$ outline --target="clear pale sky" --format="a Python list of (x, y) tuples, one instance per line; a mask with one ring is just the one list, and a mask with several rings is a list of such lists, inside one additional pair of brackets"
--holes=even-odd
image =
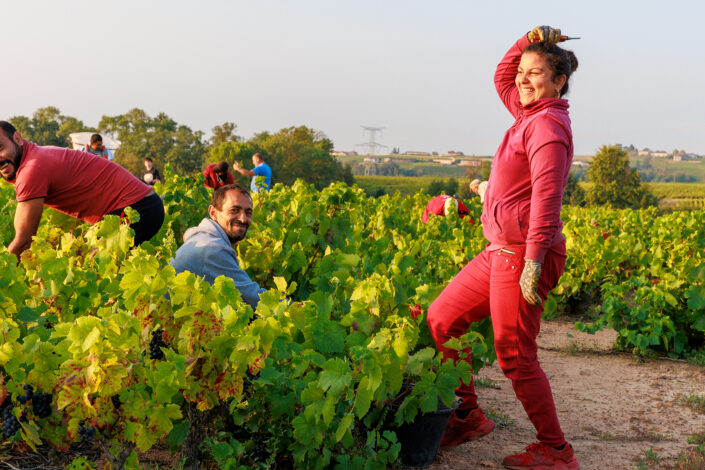
[(364, 150), (354, 145), (368, 140), (360, 125), (386, 127), (377, 140), (392, 149), (444, 152), (458, 149), (470, 155), (493, 155), (512, 119), (495, 94), (492, 78), (496, 64), (516, 39), (535, 25), (546, 24), (561, 28), (564, 34), (583, 38), (563, 44), (575, 52), (581, 64), (571, 83), (570, 99), (576, 155), (593, 154), (601, 145), (619, 143), (670, 151), (676, 148), (705, 155), (705, 54), (703, 47), (705, 1), (609, 1), (571, 2), (363, 0), (178, 1), (2, 1), (4, 52), (0, 118), (31, 114), (38, 108), (51, 105), (94, 126), (102, 115), (117, 115), (137, 106), (152, 115), (163, 111), (181, 124), (206, 132), (227, 120), (238, 124), (238, 134), (248, 139), (257, 132), (302, 124), (324, 132), (339, 150)]

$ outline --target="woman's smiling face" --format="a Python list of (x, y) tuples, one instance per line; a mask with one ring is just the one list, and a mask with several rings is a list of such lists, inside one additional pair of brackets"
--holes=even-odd
[(525, 106), (535, 101), (545, 98), (555, 98), (559, 97), (559, 92), (566, 80), (565, 75), (560, 75), (556, 81), (554, 81), (553, 73), (548, 64), (544, 56), (534, 52), (527, 52), (522, 55), (520, 63), (518, 67), (515, 81), (519, 94), (521, 105)]

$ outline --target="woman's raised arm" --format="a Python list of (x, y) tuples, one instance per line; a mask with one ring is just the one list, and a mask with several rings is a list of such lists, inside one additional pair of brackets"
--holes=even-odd
[(523, 51), (530, 43), (526, 35), (523, 35), (507, 52), (497, 67), (494, 79), (497, 91), (500, 98), (509, 111), (515, 118), (519, 115), (520, 107), (519, 97), (515, 82), (518, 66), (521, 60), (521, 56)]

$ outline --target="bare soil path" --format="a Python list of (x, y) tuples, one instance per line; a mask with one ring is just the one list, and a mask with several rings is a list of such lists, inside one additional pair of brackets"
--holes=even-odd
[[(573, 323), (560, 321), (543, 322), (539, 340), (539, 359), (551, 383), (562, 427), (567, 438), (575, 449), (582, 470), (637, 469), (642, 461), (647, 465), (641, 468), (658, 469), (674, 468), (677, 456), (690, 447), (687, 440), (691, 435), (705, 433), (705, 413), (699, 413), (684, 403), (684, 396), (705, 396), (705, 368), (683, 362), (664, 359), (647, 359), (642, 363), (634, 355), (611, 351), (616, 333), (607, 331), (592, 335), (573, 331)], [(509, 382), (496, 364), (479, 371), (480, 382), (491, 381), (490, 386), (478, 388), (481, 406), (501, 423), (490, 435), (454, 448), (440, 451), (431, 470), (446, 470), (502, 468), (503, 456), (517, 452), (535, 440), (535, 431), (514, 393)]]

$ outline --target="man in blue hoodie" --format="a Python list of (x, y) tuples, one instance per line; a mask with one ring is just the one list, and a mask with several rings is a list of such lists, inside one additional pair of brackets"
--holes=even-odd
[(232, 278), (244, 301), (255, 310), (259, 301), (259, 295), (266, 290), (259, 287), (239, 266), (235, 245), (244, 238), (251, 223), (253, 206), (251, 197), (247, 189), (237, 183), (218, 188), (214, 191), (208, 211), (210, 218), (204, 218), (198, 226), (190, 228), (184, 233), (184, 243), (177, 251), (175, 257), (169, 263), (178, 273), (188, 270), (212, 284), (217, 276), (223, 275)]

